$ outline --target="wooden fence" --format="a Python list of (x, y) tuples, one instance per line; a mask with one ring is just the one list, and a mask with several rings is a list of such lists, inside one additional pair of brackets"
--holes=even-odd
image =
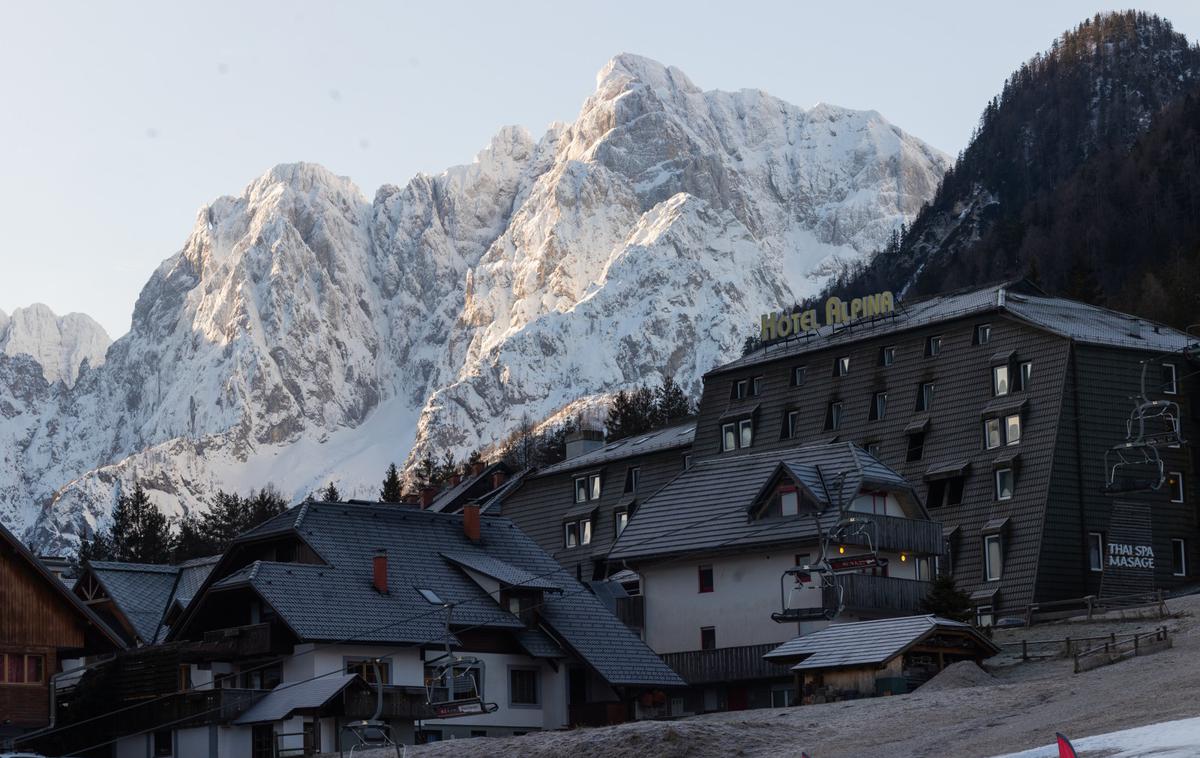
[(1173, 644), (1167, 627), (1163, 626), (1153, 631), (1132, 635), (1123, 640), (1114, 639), (1099, 646), (1077, 653), (1074, 657), (1074, 670), (1076, 674), (1133, 657), (1149, 654), (1170, 648)]

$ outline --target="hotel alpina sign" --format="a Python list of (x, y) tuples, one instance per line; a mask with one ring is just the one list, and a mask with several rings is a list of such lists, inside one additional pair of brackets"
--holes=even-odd
[(891, 314), (895, 309), (895, 302), (892, 292), (886, 291), (880, 293), (844, 300), (835, 296), (828, 299), (824, 307), (824, 324), (818, 322), (818, 308), (797, 312), (780, 311), (762, 315), (760, 339), (764, 342), (798, 335), (817, 330), (822, 325), (828, 326), (849, 323), (858, 319)]

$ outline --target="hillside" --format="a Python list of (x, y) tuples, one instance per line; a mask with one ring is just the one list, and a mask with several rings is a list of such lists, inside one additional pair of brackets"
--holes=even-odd
[(11, 452), (0, 463), (0, 518), (45, 550), (68, 549), (106, 517), (118, 492), (140, 478), (155, 502), (172, 514), (199, 507), (217, 487), (244, 491), (271, 483), (296, 500), (333, 480), (345, 496), (372, 496), (388, 462), (413, 462), (427, 451), (462, 455), (500, 439), (524, 418), (544, 419), (573, 401), (596, 402), (607, 393), (672, 374), (694, 395), (705, 370), (736, 355), (745, 329), (762, 312), (818, 291), (833, 273), (877, 249), (930, 198), (948, 163), (945, 156), (873, 113), (823, 105), (802, 109), (757, 90), (703, 91), (677, 69), (628, 53), (608, 62), (574, 122), (554, 124), (538, 139), (519, 127), (503, 128), (472, 164), (382, 187), (369, 200), (352, 181), (313, 164), (278, 165), (237, 194), (202, 207), (182, 249), (159, 265), (137, 299), (130, 332), (111, 346), (103, 366), (87, 372), (71, 387), (47, 381), (36, 360), (0, 355), (0, 445)]
[(835, 289), (871, 291), (886, 286), (915, 296), (1031, 273), (1051, 290), (1093, 301), (1102, 301), (1185, 327), (1193, 302), (1181, 287), (1165, 308), (1157, 295), (1175, 275), (1166, 272), (1181, 259), (1190, 277), (1200, 246), (1195, 223), (1197, 209), (1195, 98), (1200, 92), (1200, 52), (1162, 19), (1141, 13), (1099, 15), (1056, 40), (1049, 51), (1032, 59), (1011, 76), (1000, 95), (987, 104), (975, 136), (944, 179), (936, 195), (903, 235), (861, 270), (843, 279)]

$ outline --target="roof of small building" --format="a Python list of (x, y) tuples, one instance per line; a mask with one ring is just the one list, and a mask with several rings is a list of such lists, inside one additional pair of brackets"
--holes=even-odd
[(594, 468), (611, 462), (655, 452), (691, 446), (695, 437), (696, 418), (690, 418), (641, 434), (615, 441), (584, 454), (539, 469), (536, 473), (537, 477), (588, 468)]
[(166, 631), (164, 620), (167, 611), (174, 602), (185, 607), (221, 556), (210, 556), (185, 561), (177, 565), (132, 563), (109, 561), (89, 561), (83, 574), (90, 573), (98, 582), (136, 633), (138, 640), (147, 644), (162, 640)]
[[(462, 514), (442, 514), (389, 504), (315, 503), (300, 504), (238, 540), (227, 556), (233, 554), (238, 544), (270, 534), (294, 533), (311, 547), (325, 563), (311, 564), (256, 561), (216, 578), (188, 614), (197, 613), (211, 597), (234, 588), (253, 588), (302, 640), (438, 644), (446, 638), (446, 604), (452, 604), (452, 630), (467, 627), (517, 635), (519, 643), (555, 656), (565, 646), (611, 685), (682, 686), (683, 682), (640, 639), (604, 608), (599, 600), (507, 518), (481, 517), (481, 540), (473, 543), (464, 533)], [(547, 590), (537, 610), (540, 627), (553, 638), (555, 645), (528, 633), (527, 627), (467, 575), (466, 567), (513, 585)], [(387, 595), (374, 590), (371, 560), (379, 549), (387, 552)], [(419, 590), (429, 590), (441, 603), (429, 600)]]
[(64, 600), (72, 610), (80, 616), (89, 629), (94, 629), (98, 636), (97, 641), (102, 637), (106, 648), (110, 643), (113, 649), (122, 649), (127, 647), (125, 641), (115, 632), (90, 608), (86, 605), (38, 559), (17, 536), (0, 523), (0, 544), (7, 543), (18, 559), (22, 561), (49, 586), (52, 592)]
[(1046, 331), (1084, 343), (1161, 352), (1179, 351), (1197, 341), (1184, 333), (1156, 322), (1105, 308), (1046, 294), (1025, 280), (963, 290), (914, 301), (899, 303), (893, 314), (863, 320), (848, 327), (823, 326), (806, 336), (769, 344), (709, 372), (713, 374), (788, 358), (794, 356), (965, 317), (990, 313), (1004, 313)]
[(809, 491), (822, 509), (822, 528), (828, 529), (838, 518), (837, 504), (848, 504), (864, 485), (912, 494), (908, 481), (853, 443), (835, 443), (698, 461), (641, 504), (608, 553), (609, 561), (654, 558), (686, 552), (736, 548), (748, 545), (787, 543), (817, 538), (819, 532), (814, 518), (752, 519), (747, 513), (779, 471), (786, 471)]
[[(484, 466), (479, 474), (465, 477), (455, 486), (448, 487), (437, 493), (428, 509), (435, 512), (456, 511), (469, 499), (471, 491), (479, 485), (486, 482), (497, 471), (505, 472), (507, 467), (500, 461)], [(490, 488), (478, 494), (485, 495), (493, 490)]]
[(938, 631), (951, 631), (970, 635), (987, 657), (999, 653), (999, 648), (969, 624), (947, 619), (933, 615), (923, 615), (847, 623), (836, 623), (816, 632), (794, 638), (767, 653), (764, 659), (777, 661), (798, 660), (793, 671), (883, 664)]
[(292, 683), (281, 683), (239, 717), (233, 723), (239, 725), (244, 725), (279, 721), (287, 718), (296, 710), (322, 707), (354, 681), (358, 674), (340, 674)]

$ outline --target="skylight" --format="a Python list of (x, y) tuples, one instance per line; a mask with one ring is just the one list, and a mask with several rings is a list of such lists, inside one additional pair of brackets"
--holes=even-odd
[(422, 596), (426, 600), (430, 603), (436, 605), (444, 605), (444, 601), (432, 590), (423, 588), (418, 588), (417, 590)]

